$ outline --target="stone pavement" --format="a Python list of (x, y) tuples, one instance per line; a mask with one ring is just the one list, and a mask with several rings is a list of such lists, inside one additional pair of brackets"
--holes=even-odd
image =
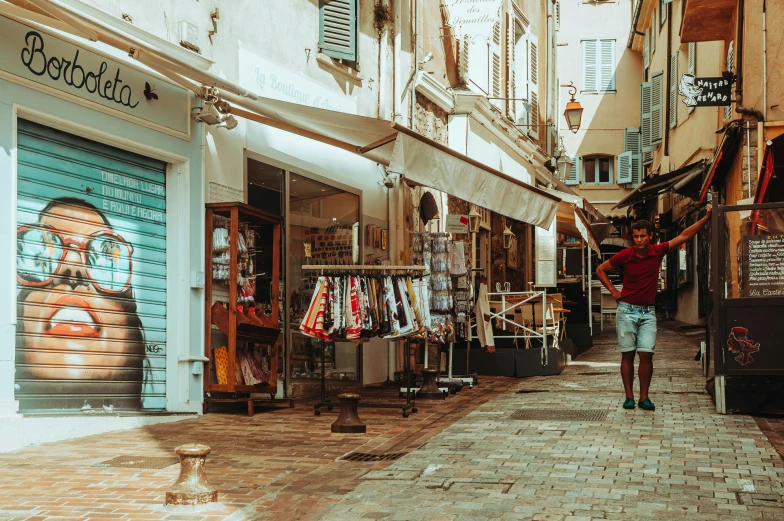
[[(617, 355), (612, 334), (605, 334), (599, 344), (584, 354), (558, 378), (534, 378), (521, 381), (520, 393), (500, 395), (430, 439), (426, 445), (382, 470), (364, 475), (359, 486), (317, 519), (328, 520), (383, 519), (389, 520), (468, 521), (495, 519), (520, 519), (578, 521), (593, 519), (622, 520), (657, 519), (784, 519), (784, 491), (781, 484), (784, 468), (781, 458), (750, 416), (717, 416), (694, 358), (694, 345), (672, 331), (660, 330), (651, 396), (657, 406), (656, 412), (622, 410)], [(563, 411), (568, 419), (529, 421), (510, 419), (514, 412), (530, 408), (546, 417), (548, 411)], [(601, 421), (580, 421), (574, 416), (589, 410), (607, 414)]]
[[(784, 492), (780, 483), (784, 464), (751, 416), (718, 416), (700, 378), (693, 343), (674, 332), (661, 330), (651, 396), (658, 408), (654, 413), (623, 410), (613, 334), (606, 334), (560, 376), (523, 379), (482, 378), (481, 385), (442, 402), (418, 404), (420, 411), (405, 420), (394, 410), (359, 409), (368, 426), (368, 435), (334, 435), (328, 430), (335, 413), (315, 417), (305, 402), (295, 408), (262, 412), (251, 418), (238, 414), (212, 414), (195, 419), (49, 444), (0, 455), (0, 520), (94, 519), (99, 520), (352, 520), (365, 519), (453, 521), (496, 519), (535, 519), (572, 521), (594, 519), (784, 519)], [(220, 505), (211, 511), (197, 512), (162, 507), (164, 493), (177, 477), (177, 466), (156, 470), (93, 466), (119, 455), (170, 456), (175, 446), (188, 442), (206, 443), (214, 449), (207, 462), (207, 475), (219, 491)], [(351, 451), (378, 454), (408, 453), (394, 461), (368, 463), (338, 460)], [(540, 415), (540, 420), (510, 419), (513, 414), (525, 409)], [(390, 394), (389, 390), (362, 389), (363, 396)], [(592, 413), (596, 416), (582, 420), (577, 414)]]

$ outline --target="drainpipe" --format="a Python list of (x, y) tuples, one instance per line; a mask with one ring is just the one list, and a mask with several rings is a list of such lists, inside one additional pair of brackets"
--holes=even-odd
[(765, 117), (759, 110), (742, 106), (743, 92), (743, 58), (744, 54), (743, 50), (745, 11), (745, 0), (739, 0), (738, 5), (738, 16), (737, 34), (736, 57), (735, 61), (736, 65), (736, 86), (735, 90), (736, 106), (736, 112), (743, 115), (747, 115), (755, 117), (759, 121), (764, 121)]
[(414, 127), (416, 108), (416, 76), (418, 71), (419, 61), (419, 54), (420, 32), (421, 28), (420, 23), (420, 4), (422, 3), (417, 0), (413, 0), (414, 4), (414, 20), (412, 26), (412, 42), (414, 46), (414, 53), (412, 77), (411, 90), (411, 107), (410, 128), (414, 131)]
[[(671, 106), (669, 92), (671, 81), (671, 76), (673, 72), (670, 66), (671, 61), (672, 45), (672, 2), (669, 2), (666, 7), (668, 11), (667, 16), (667, 40), (666, 61), (667, 59), (666, 90), (667, 94), (666, 96), (667, 110), (665, 114), (667, 115), (667, 121), (663, 122), (665, 134), (664, 139), (664, 147), (663, 156), (669, 156), (669, 148), (670, 126), (669, 121), (670, 115), (670, 111), (677, 110), (676, 108)], [(669, 163), (667, 168), (670, 168)], [(654, 25), (656, 22), (654, 19)], [(660, 167), (660, 172), (662, 171)]]
[(631, 49), (633, 45), (634, 37), (635, 35), (644, 36), (644, 33), (637, 30), (637, 27), (641, 13), (642, 4), (644, 0), (637, 0), (636, 8), (633, 14), (631, 27), (631, 31), (627, 43), (627, 48)]
[(763, 0), (762, 11), (762, 36), (763, 58), (763, 114), (765, 121), (767, 118), (767, 107), (768, 109), (767, 100), (767, 39), (766, 16), (766, 6), (767, 0)]

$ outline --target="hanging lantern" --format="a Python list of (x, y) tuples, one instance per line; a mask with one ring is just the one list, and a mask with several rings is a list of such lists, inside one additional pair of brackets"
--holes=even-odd
[(510, 249), (512, 245), (513, 239), (515, 236), (513, 232), (511, 231), (509, 227), (505, 227), (503, 234), (503, 245), (504, 249)]
[(478, 233), (479, 231), (481, 215), (477, 212), (475, 208), (472, 208), (469, 214), (469, 231), (472, 233)]

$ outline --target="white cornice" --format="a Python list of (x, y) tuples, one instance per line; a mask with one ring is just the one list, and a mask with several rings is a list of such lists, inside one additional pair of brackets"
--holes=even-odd
[(204, 70), (208, 70), (214, 62), (208, 58), (159, 37), (132, 24), (114, 16), (101, 9), (85, 3), (81, 0), (59, 0), (64, 4), (73, 9), (78, 10), (89, 16), (114, 29), (125, 33), (143, 42), (149, 42), (153, 46), (162, 50), (168, 55), (172, 56), (194, 67)]
[(439, 107), (448, 113), (452, 113), (455, 107), (454, 103), (454, 99), (451, 91), (436, 80), (433, 75), (428, 73), (418, 72), (415, 79), (415, 90), (420, 93)]

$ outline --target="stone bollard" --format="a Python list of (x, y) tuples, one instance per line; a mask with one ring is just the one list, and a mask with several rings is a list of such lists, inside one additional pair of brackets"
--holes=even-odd
[(366, 433), (366, 426), (358, 416), (357, 407), (361, 396), (357, 394), (347, 393), (338, 395), (340, 403), (340, 412), (338, 418), (331, 426), (332, 433)]
[(204, 468), (206, 457), (211, 451), (209, 446), (198, 444), (187, 444), (176, 447), (175, 451), (180, 457), (180, 473), (176, 483), (166, 491), (165, 505), (201, 505), (217, 501), (217, 489), (211, 487), (205, 475)]
[(419, 391), (416, 393), (415, 397), (417, 400), (426, 399), (424, 400), (433, 399), (444, 399), (444, 395), (438, 387), (437, 376), (438, 371), (436, 369), (422, 368), (423, 384)]

